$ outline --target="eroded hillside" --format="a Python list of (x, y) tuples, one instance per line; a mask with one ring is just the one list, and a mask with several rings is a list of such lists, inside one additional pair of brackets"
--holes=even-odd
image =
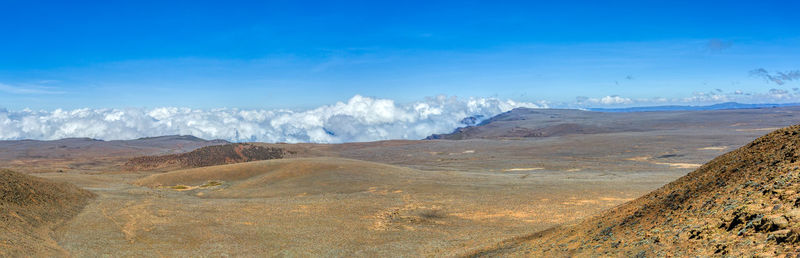
[(475, 255), (506, 254), (546, 256), (596, 256), (600, 255), (645, 256), (694, 256), (723, 255), (746, 256), (761, 255), (768, 256), (796, 254), (800, 251), (800, 167), (800, 125), (781, 129), (759, 138), (743, 147), (712, 160), (695, 171), (644, 196), (574, 226), (568, 226), (524, 238), (481, 252)]
[(95, 194), (66, 183), (56, 183), (48, 180), (3, 169), (0, 173), (0, 256), (10, 256), (14, 257), (27, 256), (44, 256), (67, 255), (66, 251), (62, 250), (52, 238), (52, 229), (68, 219), (76, 215), (88, 202)]

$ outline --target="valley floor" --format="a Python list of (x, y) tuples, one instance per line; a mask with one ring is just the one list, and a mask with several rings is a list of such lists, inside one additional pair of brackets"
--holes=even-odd
[[(345, 181), (333, 182), (312, 194), (294, 192), (290, 194), (272, 193), (268, 196), (251, 196), (239, 193), (233, 196), (225, 196), (227, 181), (219, 186), (180, 191), (168, 187), (154, 189), (132, 185), (132, 181), (142, 175), (81, 176), (68, 179), (52, 175), (46, 177), (71, 181), (100, 195), (85, 210), (56, 233), (59, 244), (75, 256), (204, 256), (265, 254), (270, 255), (293, 255), (380, 256), (394, 254), (450, 255), (464, 253), (513, 236), (526, 234), (582, 218), (632, 199), (679, 176), (672, 173), (626, 173), (624, 177), (607, 172), (574, 172), (569, 174), (548, 172), (499, 174), (491, 173), (424, 171), (419, 173), (399, 175), (391, 181), (366, 181), (361, 189), (340, 190)], [(263, 186), (249, 186), (266, 192), (270, 186), (269, 182)], [(97, 177), (103, 177), (104, 184), (97, 184)]]

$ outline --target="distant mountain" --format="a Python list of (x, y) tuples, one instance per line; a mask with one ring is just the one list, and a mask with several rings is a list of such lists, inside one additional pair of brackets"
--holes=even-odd
[(12, 140), (0, 141), (0, 161), (24, 158), (35, 158), (39, 159), (50, 158), (72, 158), (80, 156), (85, 157), (93, 157), (100, 153), (124, 156), (158, 155), (163, 154), (188, 152), (201, 147), (230, 143), (223, 140), (207, 140), (187, 135), (169, 135), (163, 136), (142, 138), (131, 140), (116, 140), (106, 141), (87, 138), (68, 138), (56, 140)]
[(767, 104), (746, 104), (734, 102), (726, 102), (717, 104), (705, 106), (686, 106), (676, 105), (658, 106), (640, 107), (618, 108), (589, 108), (588, 111), (607, 112), (641, 112), (664, 111), (693, 111), (714, 110), (737, 109), (747, 109), (770, 108), (792, 106), (800, 106), (800, 103)]
[[(593, 134), (613, 131), (614, 125), (607, 124), (615, 121), (616, 117), (623, 118), (621, 114), (603, 113), (569, 109), (540, 109), (518, 108), (482, 121), (473, 126), (461, 127), (448, 134), (436, 134), (426, 137), (427, 140), (441, 139), (450, 140), (458, 140), (479, 138), (486, 139), (511, 138), (546, 137), (573, 134)], [(607, 123), (603, 126), (589, 120), (596, 120), (600, 123)], [(623, 131), (628, 129), (616, 128)]]
[(671, 106), (616, 109), (605, 109), (601, 111), (591, 111), (572, 109), (540, 109), (518, 108), (484, 120), (472, 126), (461, 127), (448, 134), (435, 134), (428, 136), (427, 140), (502, 139), (555, 137), (567, 135), (654, 131), (659, 130), (682, 130), (695, 127), (730, 129), (732, 125), (743, 125), (762, 120), (766, 116), (771, 116), (780, 110), (782, 118), (787, 120), (777, 125), (786, 126), (797, 120), (792, 113), (800, 111), (800, 104), (755, 104), (723, 103), (714, 105), (701, 107), (693, 106)]

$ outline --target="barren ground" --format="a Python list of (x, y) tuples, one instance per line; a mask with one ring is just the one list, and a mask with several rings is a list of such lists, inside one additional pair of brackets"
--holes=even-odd
[[(695, 122), (675, 127), (528, 138), (500, 138), (459, 140), (395, 141), (330, 145), (308, 144), (260, 144), (294, 151), (286, 159), (243, 163), (166, 172), (128, 171), (123, 169), (124, 162), (135, 156), (187, 151), (183, 144), (128, 152), (91, 151), (78, 148), (71, 151), (85, 154), (54, 157), (43, 155), (6, 155), (1, 162), (12, 169), (57, 181), (73, 183), (98, 195), (78, 215), (55, 230), (53, 235), (59, 246), (74, 256), (201, 256), (244, 255), (294, 256), (459, 255), (479, 250), (517, 236), (525, 236), (563, 223), (572, 223), (640, 196), (682, 176), (715, 157), (734, 149), (768, 132), (762, 129), (794, 125), (800, 112), (797, 108), (773, 109), (699, 114)], [(643, 117), (660, 114), (635, 113)], [(4, 146), (6, 152), (14, 152), (14, 148)]]

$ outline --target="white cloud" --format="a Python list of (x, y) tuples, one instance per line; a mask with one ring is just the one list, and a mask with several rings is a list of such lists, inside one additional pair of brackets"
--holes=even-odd
[(0, 110), (0, 139), (41, 139), (48, 140), (72, 137), (87, 137), (106, 140), (131, 139), (143, 137), (175, 134), (192, 135), (207, 139), (224, 139), (234, 141), (297, 142), (330, 143), (395, 139), (420, 139), (435, 133), (447, 133), (460, 126), (462, 118), (481, 115), (485, 118), (519, 107), (541, 108), (547, 105), (486, 98), (471, 98), (466, 100), (441, 96), (407, 104), (397, 104), (393, 100), (372, 98), (356, 95), (347, 101), (300, 112), (285, 110), (255, 110), (223, 109), (205, 110), (171, 107), (148, 109), (88, 109), (40, 111), (25, 110), (15, 111)]
[(567, 104), (563, 107), (583, 108), (592, 107), (615, 106), (642, 106), (665, 105), (707, 105), (728, 102), (751, 103), (800, 103), (800, 90), (777, 89), (773, 88), (765, 92), (749, 92), (741, 90), (736, 90), (729, 92), (719, 89), (706, 92), (695, 92), (686, 97), (667, 98), (663, 97), (643, 98), (630, 98), (614, 95), (597, 98), (579, 96), (574, 104)]
[(633, 102), (630, 98), (626, 98), (615, 95), (613, 96), (606, 96), (600, 99), (600, 103), (608, 105), (619, 104), (629, 104)]
[(594, 105), (619, 105), (635, 103), (632, 99), (624, 97), (617, 95), (610, 95), (612, 96), (607, 96), (599, 98), (577, 97), (578, 104), (587, 105), (585, 104)]
[(27, 87), (13, 86), (1, 83), (0, 84), (0, 91), (8, 93), (17, 94), (61, 94), (65, 92), (54, 90), (52, 88), (39, 86), (33, 87)]
[(768, 90), (768, 96), (771, 98), (779, 100), (790, 99), (794, 96), (793, 94), (789, 93), (789, 91), (781, 89), (773, 89), (775, 88)]
[(702, 103), (716, 103), (734, 101), (728, 94), (716, 92), (694, 92), (691, 97), (682, 98), (681, 102), (693, 104), (696, 103), (704, 104)]

